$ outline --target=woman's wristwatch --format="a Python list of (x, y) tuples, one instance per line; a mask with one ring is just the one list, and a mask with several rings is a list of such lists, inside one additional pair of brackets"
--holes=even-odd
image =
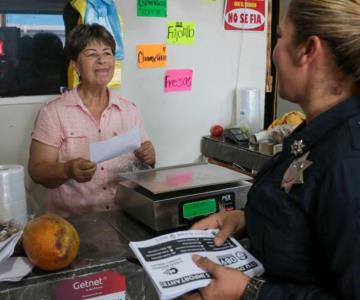
[(266, 281), (263, 279), (259, 277), (251, 277), (249, 281), (242, 296), (240, 300), (255, 300), (258, 298), (260, 290), (262, 286)]

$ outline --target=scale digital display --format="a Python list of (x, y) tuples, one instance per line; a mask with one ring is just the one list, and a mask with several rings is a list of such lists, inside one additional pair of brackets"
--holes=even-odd
[(217, 206), (216, 199), (214, 198), (208, 198), (210, 199), (199, 200), (201, 201), (190, 202), (183, 204), (182, 208), (183, 216), (184, 219), (191, 219), (202, 216), (206, 216), (210, 214), (215, 213), (217, 210)]

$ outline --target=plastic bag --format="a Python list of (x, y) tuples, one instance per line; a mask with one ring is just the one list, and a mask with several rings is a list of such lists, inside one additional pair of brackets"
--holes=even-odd
[(87, 0), (86, 13), (85, 11), (84, 23), (87, 24), (97, 23), (105, 27), (113, 36), (115, 40), (116, 44), (115, 58), (118, 60), (124, 59), (124, 50), (123, 39), (121, 33), (121, 25), (117, 13), (115, 4), (113, 0)]
[(271, 138), (272, 141), (276, 144), (280, 144), (282, 143), (284, 138), (291, 134), (291, 132), (298, 126), (296, 125), (279, 125), (269, 130), (269, 134)]

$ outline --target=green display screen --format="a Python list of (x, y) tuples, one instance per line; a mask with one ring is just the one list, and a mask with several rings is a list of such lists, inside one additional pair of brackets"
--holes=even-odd
[(207, 199), (199, 201), (193, 202), (185, 203), (182, 210), (184, 219), (190, 219), (201, 216), (205, 216), (216, 212), (217, 210), (216, 202), (215, 198), (210, 198), (212, 199)]

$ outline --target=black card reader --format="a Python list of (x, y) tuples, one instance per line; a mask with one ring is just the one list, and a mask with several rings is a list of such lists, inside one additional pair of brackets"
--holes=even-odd
[(249, 140), (242, 132), (240, 128), (227, 128), (229, 129), (225, 129), (223, 133), (223, 136), (226, 141), (229, 141), (239, 145), (244, 145), (248, 143), (249, 141)]

